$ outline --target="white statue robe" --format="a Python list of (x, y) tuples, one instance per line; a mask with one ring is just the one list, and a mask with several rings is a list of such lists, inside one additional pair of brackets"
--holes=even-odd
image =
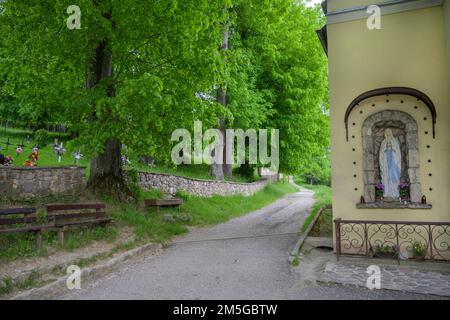
[(388, 142), (385, 138), (380, 147), (379, 158), (380, 170), (383, 186), (384, 184), (384, 197), (395, 198), (400, 198), (399, 187), (401, 175), (401, 153), (400, 146), (399, 142), (397, 138), (393, 137), (391, 141), (391, 148), (388, 148)]

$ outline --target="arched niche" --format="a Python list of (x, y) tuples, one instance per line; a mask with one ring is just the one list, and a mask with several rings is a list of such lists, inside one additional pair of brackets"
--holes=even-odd
[(389, 128), (393, 130), (394, 134), (400, 140), (402, 155), (402, 182), (407, 182), (410, 186), (411, 203), (420, 203), (422, 195), (419, 170), (420, 168), (418, 128), (416, 120), (409, 114), (401, 111), (393, 110), (384, 110), (371, 115), (365, 119), (362, 128), (363, 159), (364, 195), (367, 202), (375, 202), (375, 185), (380, 182), (379, 166), (378, 159), (380, 145), (383, 138), (383, 133), (385, 129)]
[(371, 90), (363, 93), (356, 97), (350, 104), (347, 108), (344, 119), (346, 132), (346, 139), (348, 142), (348, 124), (349, 118), (354, 109), (367, 99), (374, 97), (381, 96), (400, 95), (404, 95), (413, 97), (422, 102), (426, 105), (432, 117), (432, 121), (433, 139), (436, 135), (436, 123), (437, 115), (435, 106), (431, 99), (424, 93), (416, 89), (407, 87), (385, 87)]

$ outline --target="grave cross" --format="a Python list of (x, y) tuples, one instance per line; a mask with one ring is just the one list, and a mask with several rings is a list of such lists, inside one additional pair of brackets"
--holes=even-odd
[(56, 156), (58, 156), (58, 150), (59, 146), (58, 143), (58, 139), (56, 139), (53, 141), (55, 142), (50, 145), (53, 149), (55, 157)]
[(9, 146), (14, 144), (10, 143), (10, 139), (9, 136), (6, 142), (4, 142), (6, 145), (6, 151), (8, 151)]
[(26, 146), (24, 142), (25, 141), (23, 138), (21, 144), (20, 144), (17, 146), (22, 148), (22, 149)]
[(72, 157), (74, 158), (76, 166), (79, 163), (77, 162), (83, 158), (83, 154), (82, 156), (81, 152), (79, 147), (77, 153), (72, 153)]
[(62, 156), (65, 154), (66, 150), (66, 149), (63, 148), (63, 144), (62, 141), (58, 148), (57, 146), (54, 148), (55, 152), (58, 157), (58, 163), (62, 162), (61, 161)]

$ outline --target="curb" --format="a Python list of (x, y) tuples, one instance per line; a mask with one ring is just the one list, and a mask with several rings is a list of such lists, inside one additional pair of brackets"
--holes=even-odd
[[(154, 254), (163, 249), (163, 245), (159, 244), (150, 243), (145, 245), (125, 252), (103, 263), (90, 267), (82, 269), (81, 274), (82, 283), (90, 281), (105, 275), (113, 271), (121, 263), (132, 258), (140, 255), (144, 253), (149, 253)], [(67, 276), (64, 276), (40, 288), (34, 288), (11, 297), (9, 300), (46, 300), (57, 299), (66, 294), (71, 292), (66, 285)]]
[(321, 207), (320, 208), (306, 230), (306, 231), (301, 234), (299, 239), (291, 252), (288, 259), (290, 263), (292, 263), (295, 256), (298, 255), (306, 239), (319, 218), (323, 211), (329, 207), (329, 206), (325, 205)]

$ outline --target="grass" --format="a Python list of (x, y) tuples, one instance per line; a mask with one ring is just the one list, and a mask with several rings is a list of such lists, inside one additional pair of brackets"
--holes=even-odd
[(261, 208), (273, 202), (286, 194), (297, 192), (297, 188), (287, 183), (277, 183), (275, 184), (270, 184), (260, 191), (249, 197), (240, 195), (224, 197), (220, 196), (214, 196), (209, 198), (191, 197), (188, 198), (182, 208), (182, 211), (192, 216), (192, 225), (202, 226), (224, 222), (230, 219)]
[(316, 237), (331, 237), (333, 232), (333, 219), (332, 210), (330, 209), (325, 209), (322, 213), (318, 218), (317, 222), (312, 229), (310, 235)]
[[(11, 156), (14, 159), (13, 166), (22, 166), (32, 152), (33, 147), (35, 146), (35, 142), (31, 139), (32, 135), (32, 131), (27, 130), (8, 128), (6, 131), (4, 128), (0, 128), (0, 144), (3, 148), (2, 153), (7, 156)], [(65, 148), (68, 141), (67, 135), (57, 133), (49, 132), (49, 140), (46, 146), (40, 148), (39, 154), (40, 158), (38, 161), (38, 166), (42, 167), (51, 166), (75, 166), (74, 159), (70, 156), (72, 150), (67, 150), (65, 155), (62, 158), (61, 163), (58, 163), (57, 158), (54, 154), (51, 145), (54, 141), (54, 139), (58, 139), (59, 143), (62, 142)], [(23, 143), (26, 144), (21, 155), (17, 156), (15, 151), (18, 145)], [(78, 166), (89, 166), (89, 159), (84, 158), (79, 161)], [(8, 137), (11, 144), (6, 151), (6, 144)], [(30, 139), (27, 143), (27, 136)]]
[(137, 241), (142, 241), (165, 242), (169, 240), (174, 236), (186, 233), (188, 226), (203, 226), (221, 223), (261, 208), (289, 193), (298, 192), (297, 188), (287, 183), (277, 183), (268, 185), (262, 190), (249, 197), (240, 196), (214, 196), (209, 198), (190, 196), (184, 193), (180, 194), (184, 199), (184, 203), (181, 207), (179, 212), (177, 209), (162, 209), (159, 215), (152, 209), (145, 215), (137, 206), (125, 205), (118, 205), (112, 212), (114, 219), (122, 223), (134, 228)]
[(331, 189), (329, 186), (317, 185), (301, 185), (305, 188), (311, 190), (315, 192), (314, 198), (315, 202), (313, 209), (310, 214), (305, 221), (302, 227), (301, 231), (305, 233), (315, 216), (322, 206), (327, 205), (331, 206), (332, 202), (331, 195)]
[[(23, 164), (31, 153), (35, 143), (31, 138), (33, 135), (32, 131), (28, 130), (9, 128), (8, 129), (0, 128), (0, 144), (3, 148), (2, 153), (6, 156), (10, 156), (14, 159), (13, 166), (23, 166)], [(214, 180), (210, 172), (210, 167), (207, 165), (182, 165), (175, 167), (171, 167), (158, 164), (151, 167), (139, 162), (139, 155), (130, 150), (130, 157), (131, 163), (128, 168), (146, 172), (160, 173), (197, 179)], [(62, 157), (61, 163), (58, 163), (58, 158), (54, 154), (51, 145), (57, 138), (59, 142), (63, 142), (64, 147), (68, 147), (69, 137), (65, 134), (49, 132), (49, 140), (46, 146), (40, 148), (38, 166), (43, 167), (50, 166), (75, 166), (74, 160), (71, 156), (71, 152), (77, 151), (68, 149)], [(237, 174), (233, 174), (233, 178), (225, 178), (229, 181), (242, 182), (252, 182), (260, 178), (256, 175), (252, 178)], [(90, 159), (85, 157), (76, 165), (87, 167), (87, 174), (89, 174)], [(15, 150), (22, 142), (26, 145), (22, 154), (16, 156)], [(9, 138), (11, 144), (6, 151), (6, 143)]]
[(43, 235), (42, 247), (40, 252), (36, 252), (35, 247), (35, 241), (36, 237), (34, 233), (8, 234), (0, 235), (0, 262), (6, 262), (14, 260), (18, 258), (23, 258), (47, 255), (51, 248), (67, 251), (71, 251), (86, 246), (95, 241), (102, 240), (112, 242), (117, 238), (118, 232), (116, 225), (110, 225), (105, 227), (98, 226), (90, 227), (81, 227), (68, 230), (65, 234), (64, 244), (60, 245), (57, 238), (57, 232), (53, 231), (45, 232)]

